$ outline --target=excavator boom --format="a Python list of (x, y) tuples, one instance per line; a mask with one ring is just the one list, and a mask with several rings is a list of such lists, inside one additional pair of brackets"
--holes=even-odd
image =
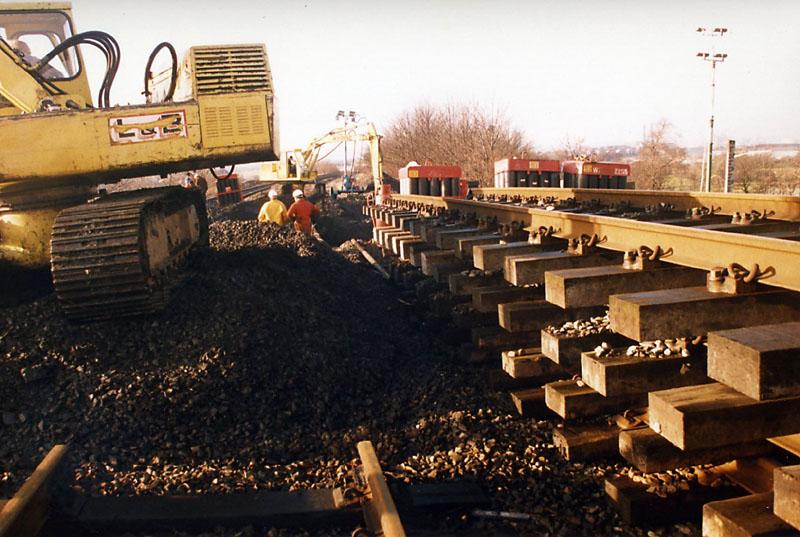
[[(383, 180), (382, 156), (380, 144), (381, 137), (378, 133), (373, 123), (369, 122), (364, 125), (354, 124), (349, 124), (334, 129), (325, 134), (311, 140), (305, 149), (297, 149), (282, 153), (280, 161), (262, 163), (262, 169), (261, 180), (275, 182), (314, 182), (316, 178), (315, 168), (319, 160), (320, 149), (326, 145), (358, 141), (368, 142), (370, 154), (370, 165), (375, 191), (379, 192), (382, 188)], [(288, 164), (290, 157), (294, 163), (294, 169)]]

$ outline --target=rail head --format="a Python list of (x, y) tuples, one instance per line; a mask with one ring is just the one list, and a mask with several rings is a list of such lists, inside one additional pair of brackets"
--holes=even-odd
[(663, 204), (673, 206), (676, 211), (687, 211), (694, 208), (703, 207), (716, 210), (721, 214), (732, 215), (737, 212), (743, 214), (753, 211), (770, 212), (772, 219), (790, 221), (800, 221), (800, 197), (762, 194), (728, 193), (715, 193), (682, 191), (607, 189), (587, 189), (539, 187), (521, 188), (479, 188), (472, 191), (479, 196), (509, 197), (518, 196), (525, 198), (536, 197), (540, 198), (549, 197), (559, 200), (573, 199), (579, 202), (589, 202), (596, 201), (608, 204), (628, 203), (636, 208)]
[(49, 506), (53, 503), (55, 496), (54, 492), (68, 453), (67, 446), (59, 444), (53, 447), (12, 498), (7, 501), (0, 511), (0, 537), (35, 537), (46, 521), (49, 513)]
[(405, 537), (406, 534), (402, 524), (395, 504), (390, 492), (372, 443), (368, 441), (362, 441), (357, 444), (357, 448), (368, 487), (370, 499), (368, 504), (365, 508), (365, 515), (373, 520), (367, 522), (372, 522), (382, 533), (386, 537)]
[(598, 246), (613, 251), (626, 252), (638, 250), (641, 246), (673, 252), (663, 260), (670, 263), (709, 271), (735, 263), (747, 268), (757, 265), (762, 269), (769, 269), (770, 275), (760, 282), (770, 285), (800, 292), (800, 242), (760, 236), (701, 229), (614, 217), (526, 207), (482, 201), (414, 196), (393, 196), (393, 202), (475, 214), (481, 217), (495, 217), (499, 223), (520, 222), (529, 229), (554, 228), (554, 236), (565, 239), (577, 239), (584, 235), (597, 236), (600, 241)]

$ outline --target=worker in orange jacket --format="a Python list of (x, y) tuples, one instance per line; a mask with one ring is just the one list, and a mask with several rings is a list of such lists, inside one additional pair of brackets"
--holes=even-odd
[(293, 193), (294, 202), (290, 207), (287, 214), (290, 219), (294, 221), (294, 225), (295, 229), (310, 235), (313, 231), (312, 223), (312, 219), (316, 218), (320, 213), (320, 209), (315, 205), (305, 199), (302, 190), (296, 189)]

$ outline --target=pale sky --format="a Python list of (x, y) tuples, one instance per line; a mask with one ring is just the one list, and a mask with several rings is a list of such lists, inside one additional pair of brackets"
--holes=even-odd
[[(377, 124), (379, 132), (399, 113), (420, 103), (476, 102), (503, 110), (539, 149), (546, 150), (560, 147), (568, 136), (592, 146), (639, 143), (644, 128), (664, 117), (674, 125), (675, 141), (683, 145), (702, 145), (707, 139), (710, 104), (710, 65), (694, 56), (698, 51), (710, 50), (713, 42), (730, 57), (717, 67), (716, 130), (719, 140), (735, 138), (739, 144), (762, 142), (800, 142), (800, 0), (653, 1), (643, 0), (498, 0), (494, 1), (452, 0), (263, 0), (72, 0), (77, 31), (102, 30), (114, 35), (122, 48), (122, 63), (111, 95), (114, 103), (141, 102), (143, 69), (150, 50), (162, 40), (172, 41), (181, 55), (191, 44), (266, 43), (279, 101), (282, 149), (305, 146), (309, 139), (333, 128), (336, 111), (351, 108)], [(695, 28), (725, 26), (730, 30), (723, 39), (696, 36)], [(98, 81), (105, 63), (93, 48), (83, 48)]]

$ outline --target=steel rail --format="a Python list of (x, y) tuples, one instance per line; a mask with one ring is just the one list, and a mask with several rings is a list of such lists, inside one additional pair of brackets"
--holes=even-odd
[(774, 274), (760, 281), (765, 284), (792, 290), (800, 291), (800, 242), (758, 236), (729, 233), (604, 216), (537, 209), (479, 201), (438, 198), (426, 196), (394, 196), (393, 203), (400, 203), (439, 207), (464, 213), (473, 213), (482, 217), (496, 217), (500, 223), (520, 222), (532, 228), (553, 227), (555, 236), (567, 239), (596, 234), (602, 241), (597, 246), (606, 249), (622, 252), (635, 250), (644, 245), (654, 249), (659, 245), (664, 252), (672, 248), (672, 254), (662, 259), (673, 264), (707, 270), (726, 266), (731, 263), (738, 263), (749, 269), (757, 263), (762, 270), (772, 267)]
[(372, 443), (368, 441), (362, 441), (357, 444), (357, 450), (363, 467), (364, 473), (372, 498), (370, 505), (372, 510), (366, 512), (375, 518), (375, 529), (379, 528), (383, 537), (405, 537), (406, 534), (387, 484)]
[(0, 511), (0, 537), (10, 537), (33, 536), (37, 535), (47, 519), (49, 507), (53, 501), (55, 482), (67, 456), (67, 447), (63, 445), (56, 445), (50, 451), (13, 497), (6, 502)]
[[(272, 186), (268, 184), (251, 184), (248, 186), (246, 186), (241, 189), (241, 196), (243, 202), (248, 197), (267, 190)], [(219, 201), (218, 195), (217, 197), (207, 197), (206, 202), (207, 206), (212, 207), (218, 207)]]
[(754, 194), (689, 192), (612, 189), (582, 189), (535, 187), (519, 187), (517, 188), (484, 188), (472, 189), (476, 195), (491, 196), (552, 197), (558, 200), (573, 198), (580, 202), (596, 200), (604, 204), (618, 204), (625, 201), (635, 207), (655, 206), (662, 203), (674, 206), (676, 210), (683, 211), (698, 207), (714, 208), (723, 214), (748, 213), (754, 210), (761, 212), (774, 211), (773, 219), (793, 221), (800, 221), (800, 197)]
[(270, 189), (272, 185), (256, 184), (252, 184), (245, 187), (241, 189), (242, 197), (243, 199), (247, 197)]

